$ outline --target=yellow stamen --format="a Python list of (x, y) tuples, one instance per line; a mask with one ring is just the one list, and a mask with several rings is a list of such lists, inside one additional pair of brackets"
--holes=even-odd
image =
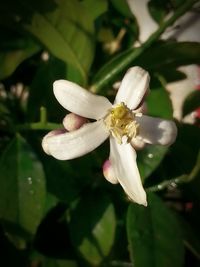
[(114, 137), (116, 138), (118, 143), (122, 145), (122, 140), (123, 136), (127, 136), (127, 142), (130, 142), (132, 138), (136, 137), (138, 133), (138, 126), (139, 126), (135, 119), (135, 115), (123, 102), (110, 109), (104, 119), (104, 122), (106, 126)]

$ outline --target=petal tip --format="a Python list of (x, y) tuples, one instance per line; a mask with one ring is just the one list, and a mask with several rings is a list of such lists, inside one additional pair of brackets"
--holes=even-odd
[(160, 144), (163, 145), (169, 146), (171, 145), (175, 142), (177, 135), (177, 127), (175, 123), (176, 122), (170, 121), (163, 121), (163, 123), (162, 128), (166, 130), (165, 131), (162, 138), (161, 137)]

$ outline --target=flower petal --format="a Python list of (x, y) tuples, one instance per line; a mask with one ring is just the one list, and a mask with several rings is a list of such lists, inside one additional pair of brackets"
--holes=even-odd
[(140, 43), (144, 43), (149, 37), (152, 33), (156, 31), (158, 27), (157, 23), (155, 22), (151, 16), (148, 8), (148, 4), (149, 0), (127, 0), (127, 2), (131, 11), (134, 15), (136, 18), (139, 28), (139, 41)]
[(115, 174), (117, 175), (117, 178), (119, 182), (131, 200), (135, 201), (136, 203), (141, 204), (147, 207), (146, 194), (143, 188), (139, 172), (137, 167), (136, 158), (136, 153), (135, 151), (130, 144), (121, 144), (121, 145), (116, 142), (114, 138), (110, 137), (110, 161)]
[(143, 69), (139, 67), (133, 67), (128, 70), (123, 79), (121, 83), (120, 87), (116, 96), (115, 103), (118, 103), (123, 102), (131, 109), (136, 109), (139, 105), (143, 99), (144, 96), (148, 88), (150, 79), (148, 72), (147, 72)]
[(173, 143), (175, 141), (177, 134), (177, 129), (176, 125), (173, 121), (165, 120), (159, 118), (155, 118), (148, 116), (143, 115), (142, 117), (136, 117), (136, 119), (139, 124), (139, 135), (143, 140), (145, 142), (151, 144), (169, 145)]
[(45, 153), (49, 155), (50, 155), (48, 144), (46, 141), (47, 138), (53, 136), (62, 134), (67, 132), (66, 129), (56, 129), (58, 130), (54, 130), (50, 131), (47, 135), (45, 135), (42, 141), (42, 147)]
[(76, 84), (72, 82), (65, 80), (59, 80), (54, 82), (53, 87), (54, 92), (55, 96), (58, 101), (63, 107), (71, 112), (81, 116), (84, 117), (94, 119), (99, 119), (105, 116), (108, 109), (111, 108), (111, 104), (108, 99), (102, 96), (98, 96), (93, 94)]
[(95, 122), (84, 124), (80, 129), (62, 134), (54, 136), (48, 136), (44, 137), (43, 144), (44, 147), (48, 147), (48, 153), (54, 157), (60, 160), (67, 160), (82, 156), (83, 155), (88, 153), (93, 150), (106, 140), (109, 134), (109, 133), (105, 127), (103, 122), (104, 121), (100, 120)]

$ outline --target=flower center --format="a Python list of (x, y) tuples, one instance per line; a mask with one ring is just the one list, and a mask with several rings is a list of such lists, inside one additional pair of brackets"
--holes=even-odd
[(111, 133), (116, 139), (119, 144), (122, 144), (122, 139), (125, 135), (127, 138), (126, 142), (130, 142), (132, 138), (136, 137), (136, 136), (138, 132), (138, 126), (139, 126), (135, 119), (135, 115), (123, 102), (119, 104), (118, 104), (109, 110), (108, 109), (108, 113), (104, 118), (104, 123)]

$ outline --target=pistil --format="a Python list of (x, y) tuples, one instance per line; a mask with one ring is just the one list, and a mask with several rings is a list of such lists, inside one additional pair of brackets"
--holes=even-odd
[(135, 113), (132, 111), (122, 102), (123, 103), (118, 104), (109, 110), (107, 115), (105, 116), (104, 121), (105, 124), (114, 138), (116, 138), (117, 142), (122, 145), (122, 141), (123, 137), (126, 137), (126, 142), (130, 142), (132, 138), (136, 137), (138, 133), (138, 128), (139, 126), (135, 119)]

